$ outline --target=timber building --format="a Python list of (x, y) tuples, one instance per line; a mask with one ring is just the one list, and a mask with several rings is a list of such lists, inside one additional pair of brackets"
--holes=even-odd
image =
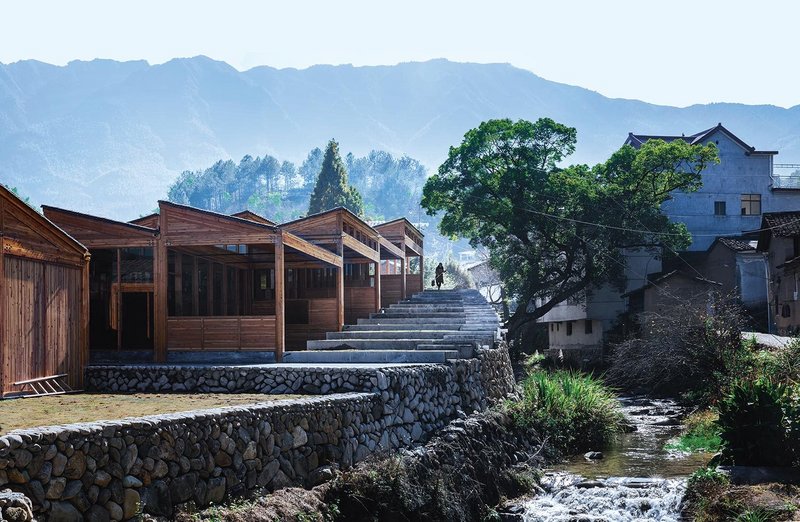
[[(412, 242), (405, 235), (392, 242), (346, 209), (335, 209), (280, 225), (249, 211), (242, 211), (231, 216), (161, 201), (158, 212), (126, 223), (52, 207), (43, 207), (46, 216), (91, 250), (89, 313), (89, 344), (93, 354), (128, 351), (152, 354), (154, 361), (186, 360), (186, 355), (229, 353), (243, 355), (272, 351), (279, 362), (285, 350), (302, 350), (311, 341), (381, 309), (381, 262), (408, 267), (408, 257), (422, 254), (422, 236), (411, 226)], [(409, 293), (422, 288), (420, 274), (407, 274)]]
[[(399, 218), (374, 226), (376, 230), (384, 240), (394, 245), (401, 251), (399, 256), (393, 257), (387, 255), (381, 257), (381, 306), (389, 306), (423, 290), (424, 286), (421, 267), (424, 267), (423, 234), (414, 225), (405, 218)], [(416, 271), (412, 274), (409, 260), (416, 258)]]
[(0, 331), (0, 396), (18, 393), (23, 389), (22, 381), (39, 380), (48, 376), (62, 375), (65, 383), (74, 388), (82, 387), (83, 368), (88, 360), (87, 340), (88, 318), (88, 283), (90, 256), (87, 249), (4, 187), (0, 186)]

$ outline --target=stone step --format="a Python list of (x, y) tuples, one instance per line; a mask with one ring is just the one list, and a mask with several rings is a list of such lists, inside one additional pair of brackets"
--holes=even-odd
[(284, 353), (283, 361), (287, 363), (374, 363), (445, 363), (449, 360), (459, 358), (459, 350), (428, 350), (424, 351), (414, 350), (327, 350), (325, 351), (293, 351)]
[(454, 350), (458, 352), (460, 358), (465, 359), (472, 358), (474, 354), (474, 344), (457, 344), (421, 344), (416, 348), (421, 351)]
[(439, 339), (430, 338), (426, 339), (337, 339), (313, 340), (307, 341), (307, 350), (335, 350), (340, 349), (363, 350), (415, 350), (419, 344), (435, 344)]
[(338, 339), (433, 339), (443, 338), (445, 335), (458, 333), (458, 330), (440, 330), (436, 331), (426, 330), (388, 330), (358, 331), (327, 332), (327, 340)]
[(375, 318), (359, 318), (357, 321), (357, 325), (381, 324), (400, 324), (415, 325), (434, 324), (457, 325), (464, 324), (465, 320), (461, 318), (398, 318), (386, 317), (381, 314), (372, 314)]
[(370, 318), (382, 317), (389, 318), (454, 318), (463, 319), (466, 314), (455, 312), (400, 312), (386, 311), (383, 313), (374, 313), (370, 314)]
[[(417, 325), (409, 325), (406, 323), (395, 324), (378, 323), (374, 324), (369, 324), (347, 325), (343, 326), (343, 331), (350, 331), (354, 332), (367, 331), (391, 331), (414, 330)], [(453, 325), (451, 321), (443, 324), (428, 324), (423, 326), (425, 331), (461, 331), (460, 325)]]

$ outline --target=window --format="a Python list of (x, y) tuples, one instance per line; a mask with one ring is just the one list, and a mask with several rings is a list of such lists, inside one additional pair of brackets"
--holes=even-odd
[(573, 328), (573, 323), (572, 321), (568, 321), (566, 324), (566, 335), (571, 337)]
[(726, 202), (724, 201), (715, 201), (714, 204), (714, 215), (721, 216), (727, 215), (726, 214)]
[(593, 329), (593, 325), (592, 320), (585, 320), (585, 334), (590, 335), (588, 334), (592, 334)]
[(761, 194), (743, 194), (741, 197), (741, 215), (761, 215)]

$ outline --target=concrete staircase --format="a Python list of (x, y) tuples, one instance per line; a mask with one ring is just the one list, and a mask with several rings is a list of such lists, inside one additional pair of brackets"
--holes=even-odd
[(285, 353), (284, 361), (288, 363), (445, 363), (448, 359), (469, 358), (473, 356), (475, 348), (493, 344), (500, 334), (500, 321), (495, 311), (476, 290), (427, 290), (371, 315), (369, 319), (359, 319), (357, 325), (348, 325), (340, 332), (329, 332), (324, 340), (307, 341), (307, 351)]

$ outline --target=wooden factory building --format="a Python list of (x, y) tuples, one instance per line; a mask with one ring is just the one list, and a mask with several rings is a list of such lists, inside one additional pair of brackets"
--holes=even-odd
[(406, 218), (399, 218), (373, 227), (384, 240), (389, 242), (399, 249), (401, 254), (398, 258), (382, 257), (380, 270), (381, 278), (381, 302), (384, 307), (393, 304), (407, 297), (423, 290), (422, 271), (424, 264), (423, 239), (424, 235), (412, 224)]
[(58, 375), (66, 375), (61, 379), (74, 389), (82, 388), (83, 368), (89, 358), (87, 349), (89, 252), (85, 247), (21, 200), (5, 187), (0, 186), (0, 307), (0, 396), (19, 393), (25, 386), (13, 384)]
[[(257, 215), (247, 211), (231, 216), (161, 201), (158, 213), (126, 223), (45, 206), (45, 215), (86, 245), (92, 253), (91, 282), (90, 345), (92, 350), (151, 350), (155, 361), (167, 361), (171, 353), (212, 352), (273, 352), (279, 362), (285, 349), (301, 349), (317, 329), (340, 329), (341, 321), (317, 325), (317, 317), (338, 316), (336, 295), (342, 292), (342, 256), (311, 243)], [(332, 303), (317, 303), (320, 294), (333, 295)]]

